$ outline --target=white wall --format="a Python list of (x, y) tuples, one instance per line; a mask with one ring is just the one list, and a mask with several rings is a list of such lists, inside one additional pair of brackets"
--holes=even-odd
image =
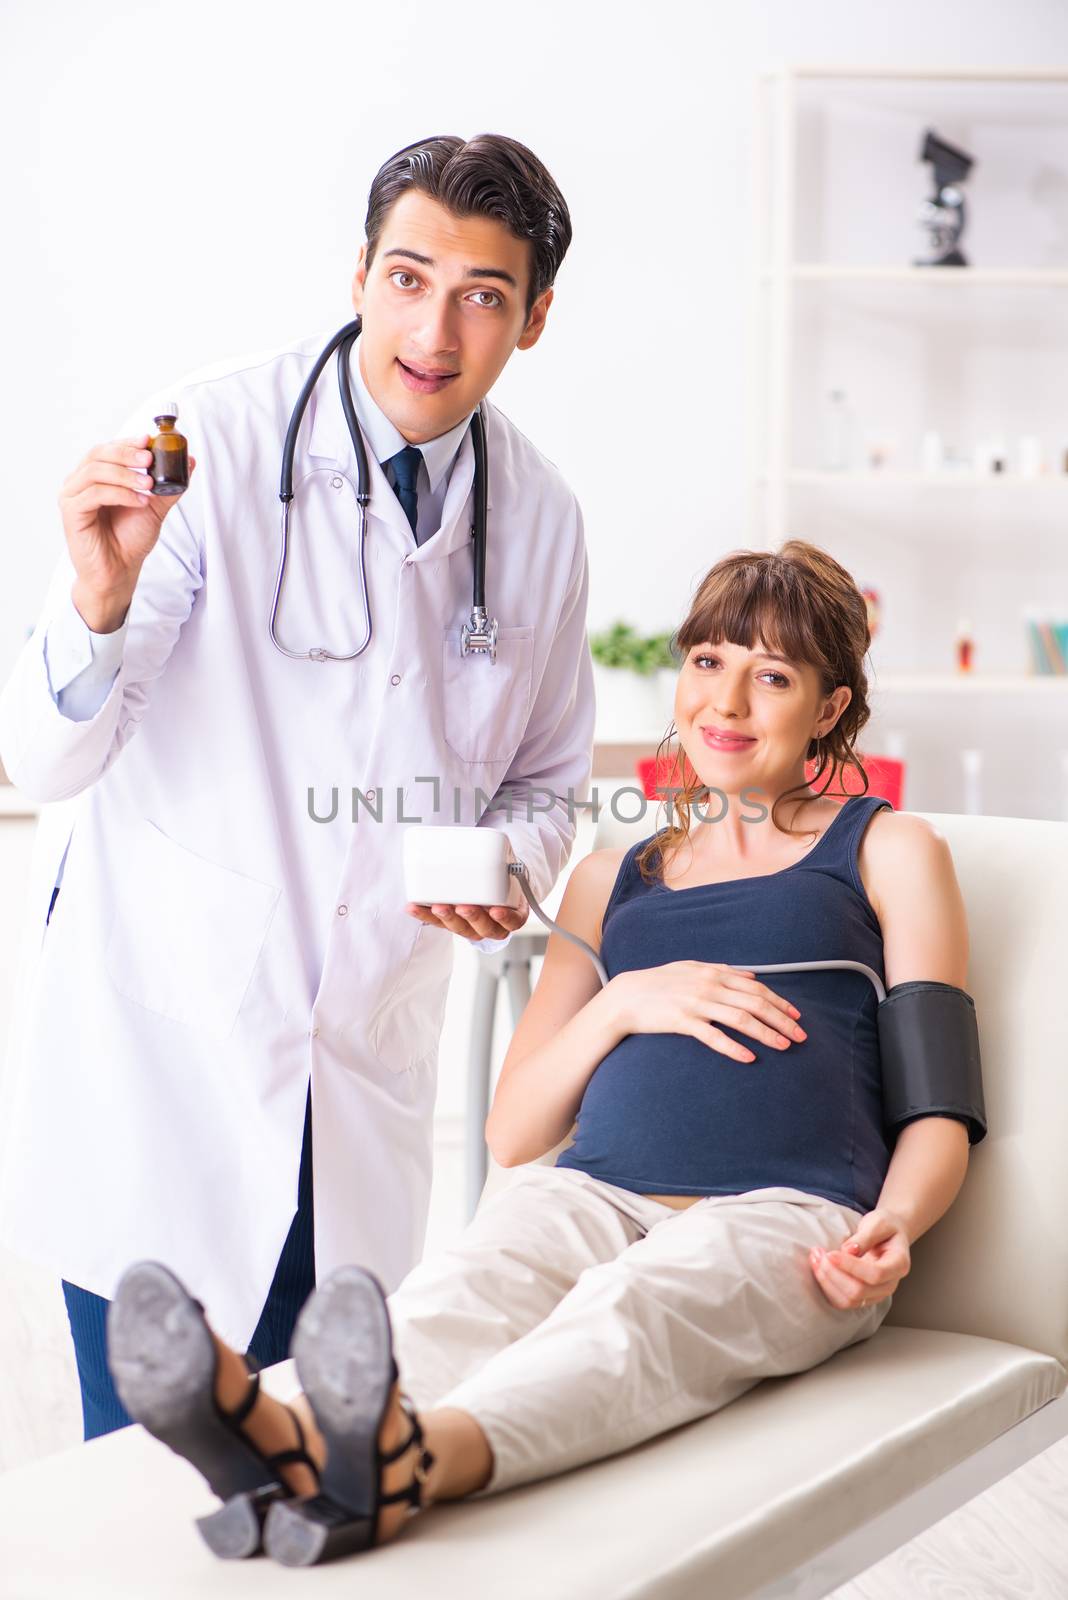
[[(585, 505), (592, 570), (591, 628), (627, 612), (659, 630), (676, 624), (697, 577), (725, 550), (745, 541), (746, 264), (753, 74), (775, 60), (1021, 65), (1068, 60), (1068, 8), (1057, 0), (977, 7), (972, 0), (899, 0), (892, 8), (872, 0), (681, 0), (669, 7), (623, 2), (451, 7), (420, 0), (374, 8), (336, 0), (134, 3), (21, 2), (0, 14), (0, 130), (6, 247), (0, 271), (4, 364), (0, 419), (8, 466), (0, 551), (0, 677), (34, 618), (61, 536), (55, 500), (62, 478), (151, 390), (208, 361), (273, 344), (352, 314), (348, 294), (370, 178), (385, 156), (424, 133), (506, 131), (533, 146), (567, 194), (576, 232), (543, 340), (511, 361), (493, 397), (567, 474)], [(632, 558), (653, 547), (657, 555), (635, 591)]]

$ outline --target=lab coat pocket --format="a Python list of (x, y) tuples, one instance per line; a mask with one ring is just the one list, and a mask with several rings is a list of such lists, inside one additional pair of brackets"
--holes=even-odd
[(371, 1015), (368, 1031), (369, 1044), (380, 1063), (395, 1073), (407, 1072), (438, 1051), (451, 970), (454, 935), (408, 918), (414, 927), (406, 960), (402, 954), (400, 975)]
[(523, 736), (530, 708), (534, 642), (534, 626), (500, 627), (495, 661), (476, 653), (461, 658), (461, 629), (452, 627), (444, 633), (442, 652), (443, 729), (446, 744), (465, 762), (486, 764), (510, 761)]
[(116, 912), (104, 960), (118, 992), (144, 1008), (222, 1040), (230, 1036), (281, 893), (278, 888), (208, 860), (179, 844), (146, 819), (140, 819), (127, 842), (126, 859), (116, 881)]

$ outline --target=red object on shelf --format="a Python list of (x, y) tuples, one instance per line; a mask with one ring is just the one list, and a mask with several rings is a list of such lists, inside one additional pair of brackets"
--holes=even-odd
[[(887, 799), (896, 811), (902, 809), (906, 763), (895, 758), (861, 753), (861, 758), (868, 780), (868, 788), (864, 790), (858, 773), (851, 767), (840, 773), (838, 782), (828, 790), (828, 798), (841, 799), (864, 792)], [(813, 782), (816, 765), (815, 761), (806, 763), (806, 781)]]
[[(839, 782), (828, 791), (828, 798), (843, 800), (849, 796), (865, 792), (887, 799), (896, 811), (902, 808), (905, 772), (905, 762), (892, 757), (864, 754), (862, 760), (868, 779), (868, 790), (864, 791), (855, 769), (847, 769), (840, 777)], [(636, 762), (636, 773), (642, 784), (645, 799), (656, 800), (660, 791), (669, 787), (681, 787), (682, 781), (678, 761), (671, 757), (649, 757)], [(806, 781), (813, 783), (816, 765), (814, 760), (806, 763), (805, 773)]]
[(657, 800), (659, 790), (668, 787), (681, 787), (682, 781), (677, 760), (671, 757), (651, 757), (640, 759), (636, 764), (636, 773), (642, 783), (645, 799)]

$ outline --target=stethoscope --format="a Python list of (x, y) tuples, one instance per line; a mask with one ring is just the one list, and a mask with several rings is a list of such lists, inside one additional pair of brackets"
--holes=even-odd
[[(358, 657), (370, 643), (372, 631), (364, 557), (367, 511), (371, 496), (366, 452), (351, 392), (349, 353), (363, 326), (359, 316), (339, 329), (318, 357), (300, 393), (289, 423), (283, 451), (280, 494), (282, 505), (280, 561), (270, 619), (270, 638), (279, 651), (292, 658), (323, 662), (332, 659), (346, 661)], [(290, 505), (293, 500), (293, 463), (297, 438), (309, 397), (329, 357), (336, 347), (341, 400), (357, 461), (358, 488), (356, 496), (358, 507), (357, 551), (365, 626), (364, 642), (356, 649), (340, 656), (320, 646), (294, 652), (281, 643), (276, 632), (276, 622), (287, 559)], [(485, 419), (481, 402), (471, 417), (471, 432), (475, 455), (473, 550), (473, 599), (470, 620), (461, 627), (461, 656), (487, 653), (495, 663), (498, 631), (497, 619), (488, 617), (485, 603), (486, 517), (488, 476)]]

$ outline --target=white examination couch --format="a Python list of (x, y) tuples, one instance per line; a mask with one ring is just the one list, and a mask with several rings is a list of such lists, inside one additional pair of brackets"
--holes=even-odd
[[(963, 1191), (946, 1216), (914, 1245), (913, 1267), (878, 1333), (804, 1374), (766, 1381), (723, 1410), (617, 1457), (497, 1497), (433, 1510), (390, 1546), (320, 1568), (294, 1572), (262, 1558), (222, 1564), (202, 1544), (191, 1520), (214, 1502), (197, 1473), (139, 1429), (130, 1429), (7, 1474), (0, 1483), (0, 1597), (15, 1600), (71, 1595), (83, 1600), (166, 1600), (173, 1596), (359, 1595), (362, 1600), (411, 1600), (411, 1596), (575, 1600), (680, 1600), (825, 1595), (1068, 1433), (1068, 1160), (1068, 1039), (1062, 986), (1068, 954), (1068, 827), (1060, 823), (985, 817), (932, 816), (950, 841), (968, 908), (973, 947), (967, 988), (977, 999), (989, 1135), (974, 1151)], [(269, 1373), (268, 1386), (288, 1395), (294, 1382), (290, 1362)], [(509, 1174), (494, 1169), (490, 1183), (509, 1182)]]

